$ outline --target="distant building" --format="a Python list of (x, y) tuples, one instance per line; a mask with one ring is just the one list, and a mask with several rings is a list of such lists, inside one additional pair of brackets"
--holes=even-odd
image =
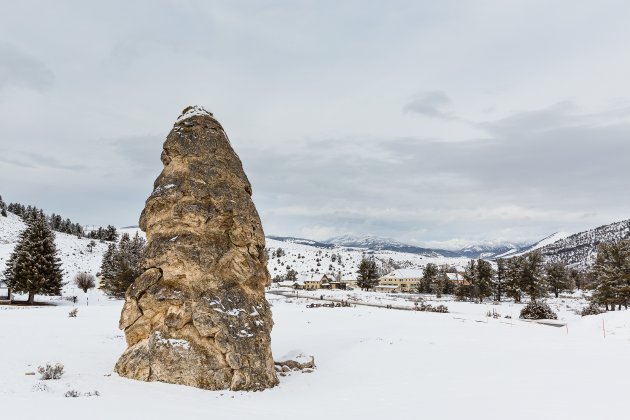
[(357, 278), (342, 278), (341, 282), (345, 283), (347, 289), (354, 289), (358, 288)]
[(374, 287), (374, 291), (378, 292), (389, 293), (397, 293), (401, 291), (400, 286), (394, 285), (378, 285)]
[(0, 301), (10, 301), (11, 299), (11, 293), (10, 289), (5, 281), (0, 281)]
[[(423, 276), (423, 269), (397, 269), (379, 278), (379, 285), (375, 287), (375, 291), (409, 292), (416, 290)], [(384, 286), (386, 288), (381, 288), (380, 286)]]
[(448, 280), (453, 283), (459, 285), (469, 285), (470, 283), (466, 280), (464, 278), (462, 274), (460, 273), (446, 273)]
[(285, 280), (276, 283), (277, 287), (286, 287), (296, 289), (304, 288), (299, 286), (301, 285), (296, 281), (290, 280)]
[(334, 277), (323, 274), (317, 273), (308, 273), (306, 274), (299, 274), (296, 281), (303, 289), (310, 290), (314, 290), (322, 288), (330, 288), (330, 282), (334, 281)]

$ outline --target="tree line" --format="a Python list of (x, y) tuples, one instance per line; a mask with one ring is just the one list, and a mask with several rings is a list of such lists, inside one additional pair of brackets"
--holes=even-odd
[[(481, 302), (487, 299), (499, 301), (507, 297), (519, 303), (526, 295), (531, 300), (537, 300), (545, 297), (550, 293), (558, 297), (560, 293), (573, 290), (583, 283), (583, 275), (576, 270), (567, 269), (562, 263), (545, 262), (540, 252), (535, 251), (522, 256), (497, 260), (495, 269), (491, 262), (482, 259), (470, 260), (466, 267), (461, 280), (450, 280), (448, 275), (457, 271), (453, 268), (445, 265), (439, 266), (431, 262), (425, 266), (422, 277), (415, 288), (417, 293), (434, 294), (438, 297), (445, 295), (454, 295), (460, 300), (465, 300)], [(373, 258), (364, 258), (361, 262), (358, 269), (358, 286), (367, 290), (371, 289), (378, 285), (379, 277), (376, 263)]]
[(128, 233), (123, 233), (119, 242), (110, 244), (103, 257), (99, 273), (97, 274), (101, 279), (101, 289), (107, 294), (114, 297), (124, 297), (126, 290), (142, 272), (141, 261), (146, 245), (146, 240), (137, 234), (132, 238)]
[[(83, 227), (78, 223), (74, 223), (68, 218), (64, 218), (57, 214), (53, 213), (49, 215), (45, 214), (42, 209), (29, 205), (26, 206), (19, 203), (11, 203), (5, 208), (10, 212), (15, 214), (21, 218), (26, 223), (32, 220), (40, 218), (44, 218), (53, 231), (74, 235), (80, 238), (85, 237), (93, 239), (108, 241), (116, 241), (118, 238), (118, 233), (115, 227), (109, 225), (105, 228), (100, 227), (86, 233)], [(4, 204), (0, 198), (0, 208)]]
[[(6, 282), (11, 294), (27, 294), (27, 304), (34, 304), (36, 295), (60, 295), (64, 286), (62, 265), (55, 242), (55, 234), (43, 212), (38, 211), (26, 220), (27, 226), (20, 234), (16, 245), (7, 262), (5, 270), (1, 273), (0, 277)], [(111, 243), (104, 255), (99, 275), (102, 281), (101, 287), (107, 295), (117, 297), (123, 297), (128, 287), (141, 272), (141, 260), (145, 247), (145, 240), (137, 234), (132, 238), (125, 232), (118, 243)], [(74, 284), (85, 292), (89, 289), (95, 287), (95, 277), (90, 273), (77, 273), (74, 279)]]

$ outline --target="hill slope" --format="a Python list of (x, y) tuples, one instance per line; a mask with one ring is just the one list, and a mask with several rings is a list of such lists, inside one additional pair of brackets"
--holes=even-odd
[(545, 258), (551, 261), (559, 261), (569, 265), (583, 268), (590, 267), (595, 261), (597, 250), (597, 245), (602, 242), (611, 242), (630, 238), (630, 219), (602, 226), (596, 228), (571, 235), (539, 248)]
[[(83, 272), (89, 272), (94, 274), (99, 270), (103, 254), (107, 248), (107, 243), (97, 241), (91, 253), (87, 247), (91, 240), (59, 232), (55, 232), (55, 241), (62, 263), (62, 267), (64, 274), (64, 281), (68, 283), (63, 290), (68, 293), (76, 293), (75, 288), (71, 281), (76, 273)], [(13, 250), (19, 238), (20, 233), (26, 228), (25, 223), (17, 216), (12, 213), (8, 213), (8, 217), (0, 217), (0, 277), (6, 266), (6, 262)]]

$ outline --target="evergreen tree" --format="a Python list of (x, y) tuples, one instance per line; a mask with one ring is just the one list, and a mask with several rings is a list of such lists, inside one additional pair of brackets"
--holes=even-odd
[(358, 271), (357, 284), (362, 290), (369, 290), (375, 287), (379, 283), (377, 272), (377, 265), (373, 257), (367, 258), (363, 257), (360, 263)]
[(563, 263), (558, 262), (550, 263), (545, 265), (546, 278), (549, 289), (554, 294), (557, 299), (562, 291), (569, 291), (574, 290), (575, 286), (568, 274), (568, 273)]
[(119, 244), (114, 243), (109, 245), (107, 250), (104, 254), (99, 274), (102, 279), (102, 288), (107, 294), (117, 297), (123, 297), (127, 289), (142, 272), (141, 261), (145, 246), (145, 240), (137, 234), (132, 238), (126, 233), (121, 236)]
[(622, 304), (627, 308), (630, 297), (630, 240), (623, 240), (613, 243), (599, 243), (596, 261), (593, 271), (595, 275), (594, 291), (592, 297), (593, 301), (601, 305), (605, 306), (607, 310), (615, 310), (615, 304), (620, 308)]
[(438, 266), (433, 263), (429, 263), (425, 266), (422, 277), (418, 285), (418, 293), (431, 293), (433, 290), (433, 285), (436, 281), (439, 273)]
[(490, 262), (482, 259), (477, 259), (477, 270), (475, 282), (473, 285), (478, 299), (480, 303), (486, 298), (492, 296), (493, 288), (493, 283), (492, 283), (495, 272)]
[(60, 295), (63, 284), (61, 264), (54, 241), (54, 234), (43, 216), (37, 216), (30, 220), (25, 230), (21, 233), (17, 244), (7, 263), (4, 273), (5, 279), (13, 292), (28, 294), (28, 303), (33, 305), (36, 294), (45, 295)]
[(521, 263), (523, 259), (522, 257), (515, 257), (507, 260), (505, 270), (505, 275), (504, 290), (506, 295), (517, 303), (521, 302), (523, 291), (522, 286)]
[(508, 272), (508, 265), (505, 259), (501, 258), (496, 260), (497, 264), (497, 268), (493, 286), (494, 286), (495, 300), (501, 303), (502, 294), (504, 291), (505, 283), (507, 282)]
[(568, 273), (569, 279), (570, 277), (570, 282), (572, 282), (578, 290), (582, 289), (584, 281), (584, 275), (578, 270), (574, 268), (571, 268)]
[(294, 269), (290, 269), (287, 271), (286, 278), (288, 280), (294, 281), (297, 280), (297, 274), (298, 274)]
[(117, 240), (119, 235), (118, 234), (116, 228), (110, 225), (109, 224), (105, 230), (104, 228), (103, 237), (99, 238), (108, 241), (115, 241)]
[(0, 215), (4, 217), (6, 217), (8, 216), (7, 211), (7, 206), (5, 202), (3, 201), (1, 195), (0, 197)]
[(534, 301), (546, 296), (547, 287), (545, 278), (543, 258), (540, 251), (536, 251), (526, 254), (521, 260), (521, 282), (523, 291)]
[(461, 284), (458, 288), (458, 297), (462, 298), (466, 297), (471, 300), (479, 299), (480, 304), (483, 300), (483, 299), (492, 295), (492, 280), (494, 275), (494, 271), (491, 264), (489, 262), (479, 258), (477, 261), (471, 260), (468, 264), (464, 274), (464, 278), (467, 284)]
[(435, 294), (437, 298), (441, 298), (443, 293), (447, 293), (449, 283), (445, 267), (440, 267), (436, 275), (433, 283), (432, 290)]

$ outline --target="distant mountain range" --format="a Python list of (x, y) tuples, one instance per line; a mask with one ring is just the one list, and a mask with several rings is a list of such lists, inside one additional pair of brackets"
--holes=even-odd
[(460, 257), (474, 259), (482, 258), (490, 260), (501, 258), (509, 258), (525, 254), (538, 249), (547, 260), (560, 262), (582, 268), (591, 266), (594, 262), (598, 244), (602, 242), (610, 242), (622, 239), (630, 239), (630, 219), (613, 223), (574, 234), (563, 232), (557, 232), (544, 238), (537, 242), (532, 244), (501, 242), (491, 242), (472, 245), (456, 250), (432, 249), (406, 244), (391, 238), (385, 238), (372, 235), (343, 235), (320, 241), (295, 237), (276, 236), (270, 235), (268, 238), (283, 242), (300, 244), (327, 249), (338, 247), (355, 248), (376, 251), (393, 251), (410, 253), (430, 257)]
[(592, 229), (574, 234), (569, 234), (565, 232), (557, 232), (544, 238), (533, 244), (498, 242), (483, 243), (469, 246), (456, 250), (432, 249), (406, 244), (393, 239), (379, 237), (372, 235), (346, 235), (334, 237), (324, 241), (315, 241), (307, 239), (271, 236), (270, 238), (281, 241), (297, 243), (325, 248), (340, 247), (366, 249), (376, 251), (396, 251), (422, 255), (429, 257), (462, 257), (474, 259), (481, 258), (491, 260), (499, 258), (508, 258), (525, 254), (539, 249), (547, 261), (558, 261), (578, 267), (589, 267), (594, 263), (598, 244), (602, 242), (609, 242), (624, 239), (630, 239), (630, 219), (605, 225)]
[(528, 244), (517, 244), (502, 242), (472, 245), (458, 250), (451, 250), (427, 248), (403, 243), (394, 239), (380, 237), (373, 235), (341, 235), (322, 241), (316, 241), (304, 238), (273, 236), (267, 236), (271, 239), (287, 242), (326, 248), (340, 247), (365, 249), (375, 251), (392, 251), (409, 253), (421, 255), (429, 257), (450, 257), (483, 258), (492, 259), (498, 255), (507, 253), (514, 254), (532, 246)]
[(563, 262), (565, 264), (583, 268), (591, 266), (595, 261), (598, 244), (604, 242), (612, 242), (624, 239), (630, 239), (630, 219), (610, 224), (603, 225), (593, 229), (577, 233), (547, 244), (539, 248), (546, 260)]

